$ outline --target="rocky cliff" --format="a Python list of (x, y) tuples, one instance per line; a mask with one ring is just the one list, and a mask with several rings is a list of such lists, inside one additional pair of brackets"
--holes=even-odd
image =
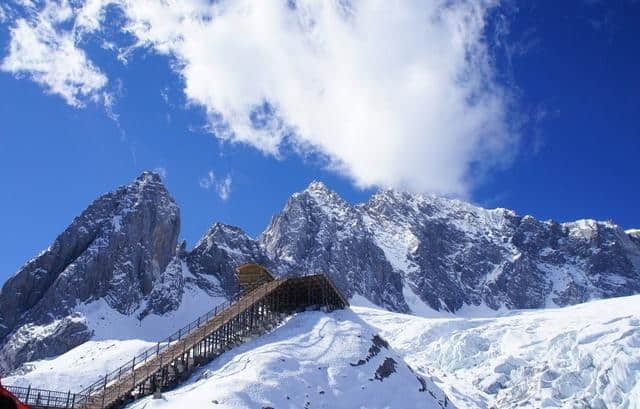
[(359, 294), (373, 303), (398, 311), (417, 311), (426, 308), (455, 312), (466, 305), (513, 309), (571, 305), (593, 299), (628, 295), (640, 292), (640, 246), (635, 232), (626, 232), (613, 223), (584, 220), (562, 224), (552, 221), (541, 221), (504, 209), (487, 210), (461, 201), (426, 195), (415, 195), (387, 190), (378, 192), (368, 202), (354, 206), (348, 204), (320, 182), (314, 182), (304, 191), (294, 195), (258, 240), (273, 263), (286, 271), (326, 271), (349, 296)]

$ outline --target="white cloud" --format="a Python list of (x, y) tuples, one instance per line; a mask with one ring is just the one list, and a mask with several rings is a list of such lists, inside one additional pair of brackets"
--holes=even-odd
[(210, 169), (206, 176), (200, 179), (199, 182), (200, 187), (207, 190), (214, 189), (220, 198), (220, 199), (224, 201), (228, 200), (231, 194), (232, 178), (230, 174), (228, 174), (222, 179), (218, 179), (213, 171)]
[(469, 169), (492, 165), (508, 157), (514, 139), (507, 128), (505, 91), (493, 81), (491, 63), (483, 35), (486, 13), (492, 2), (484, 1), (459, 2), (446, 0), (392, 2), (380, 0), (342, 1), (298, 0), (292, 9), (286, 1), (224, 0), (212, 3), (196, 0), (168, 0), (163, 2), (127, 1), (124, 7), (131, 23), (126, 27), (141, 43), (176, 58), (175, 67), (184, 78), (186, 95), (193, 102), (207, 108), (218, 138), (248, 144), (268, 154), (278, 155), (283, 144), (291, 142), (298, 150), (318, 152), (327, 158), (329, 167), (350, 177), (360, 186), (389, 186), (411, 190), (466, 194), (470, 186)]
[[(184, 93), (192, 103), (205, 107), (210, 119), (210, 127), (220, 139), (247, 144), (278, 158), (285, 143), (302, 153), (315, 152), (327, 159), (327, 166), (351, 178), (359, 186), (386, 186), (410, 190), (465, 195), (475, 183), (470, 173), (507, 161), (517, 140), (509, 131), (506, 91), (494, 82), (492, 62), (483, 37), (487, 12), (496, 2), (489, 0), (413, 0), (399, 1), (377, 0), (221, 0), (214, 2), (202, 0), (91, 0), (77, 14), (82, 31), (96, 32), (103, 23), (106, 4), (118, 4), (129, 22), (122, 28), (137, 39), (137, 47), (150, 47), (175, 59), (172, 66), (184, 80)], [(88, 73), (100, 73), (84, 58)], [(99, 85), (98, 80), (82, 82)]]
[(60, 2), (46, 2), (45, 6), (28, 20), (24, 18), (18, 19), (10, 30), (9, 52), (0, 65), (0, 69), (18, 75), (25, 75), (41, 85), (50, 93), (57, 94), (64, 98), (68, 104), (78, 107), (84, 105), (86, 100), (100, 101), (106, 96), (102, 90), (107, 83), (107, 78), (87, 57), (84, 51), (78, 48), (74, 30), (60, 30), (58, 26), (67, 23), (73, 19), (74, 13), (68, 2), (65, 0)]
[(214, 173), (211, 169), (207, 174), (208, 175), (204, 177), (199, 180), (199, 184), (201, 188), (206, 189), (210, 189), (215, 183), (215, 175)]
[(226, 174), (228, 175), (221, 181), (217, 184), (216, 189), (217, 192), (221, 200), (225, 201), (229, 199), (231, 192), (232, 179), (230, 174)]

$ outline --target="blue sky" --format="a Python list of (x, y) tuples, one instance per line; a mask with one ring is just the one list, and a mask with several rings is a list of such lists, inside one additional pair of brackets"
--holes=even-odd
[[(640, 226), (638, 176), (640, 152), (640, 48), (640, 2), (508, 2), (480, 12), (464, 8), (447, 11), (445, 22), (472, 16), (480, 19), (461, 32), (468, 56), (457, 51), (447, 24), (413, 18), (417, 11), (427, 14), (441, 11), (408, 1), (406, 9), (391, 13), (402, 25), (377, 23), (377, 11), (354, 0), (349, 8), (335, 10), (334, 20), (323, 21), (313, 0), (294, 2), (265, 1), (251, 17), (235, 15), (232, 6), (212, 12), (194, 0), (187, 2), (201, 13), (199, 26), (174, 26), (180, 36), (154, 27), (172, 27), (163, 9), (122, 12), (126, 0), (106, 1), (97, 23), (81, 23), (82, 2), (37, 2), (29, 9), (10, 2), (2, 5), (0, 32), (0, 181), (4, 228), (0, 240), (0, 282), (45, 247), (97, 196), (129, 182), (145, 169), (160, 169), (182, 212), (182, 236), (190, 246), (217, 220), (242, 227), (252, 236), (258, 235), (291, 194), (318, 178), (352, 203), (363, 201), (380, 186), (453, 195), (487, 207), (505, 207), (543, 219), (566, 221), (582, 218), (611, 219), (626, 229)], [(309, 52), (295, 36), (306, 39), (310, 29), (322, 40)], [(37, 47), (11, 48), (32, 41), (57, 46), (38, 55)], [(301, 22), (302, 34), (281, 23), (292, 15)], [(130, 22), (143, 20), (151, 30), (141, 31)], [(261, 33), (249, 31), (264, 20)], [(206, 24), (215, 25), (212, 32), (200, 32)], [(45, 31), (47, 21), (56, 29)], [(410, 84), (403, 81), (417, 72)], [(221, 194), (226, 179), (229, 189)]]

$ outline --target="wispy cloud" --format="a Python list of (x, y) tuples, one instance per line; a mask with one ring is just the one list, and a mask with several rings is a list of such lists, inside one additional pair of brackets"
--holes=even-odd
[(219, 196), (223, 201), (225, 201), (229, 199), (231, 192), (232, 179), (230, 174), (227, 174), (224, 179), (217, 184), (216, 189)]
[(230, 174), (227, 174), (223, 179), (218, 179), (213, 171), (214, 170), (209, 170), (206, 176), (199, 180), (199, 184), (201, 188), (208, 190), (212, 189), (216, 191), (221, 200), (225, 201), (228, 200), (231, 194), (232, 178)]
[(199, 184), (201, 188), (206, 189), (210, 189), (215, 183), (215, 175), (214, 173), (211, 169), (207, 174), (208, 175), (204, 177), (199, 180)]
[(0, 23), (4, 23), (8, 18), (7, 16), (7, 12), (5, 11), (4, 6), (0, 4)]
[(169, 89), (166, 87), (160, 90), (160, 94), (165, 103), (169, 104)]
[(0, 65), (0, 69), (18, 75), (24, 75), (43, 86), (47, 92), (61, 96), (70, 106), (81, 107), (88, 101), (104, 101), (109, 107), (111, 100), (104, 90), (108, 81), (106, 75), (90, 61), (83, 50), (77, 46), (77, 38), (73, 30), (64, 30), (59, 27), (74, 21), (74, 11), (67, 1), (47, 2), (41, 10), (28, 9), (32, 18), (19, 18), (10, 29), (11, 37), (7, 55)]

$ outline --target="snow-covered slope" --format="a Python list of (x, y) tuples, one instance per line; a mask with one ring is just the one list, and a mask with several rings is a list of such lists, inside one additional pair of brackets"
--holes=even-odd
[(510, 311), (493, 318), (436, 318), (428, 319), (388, 312), (383, 310), (358, 307), (353, 308), (363, 320), (375, 327), (418, 373), (435, 381), (460, 408), (586, 408), (609, 409), (617, 408), (634, 409), (640, 408), (640, 295), (591, 302), (565, 308), (527, 311)]
[[(466, 318), (441, 312), (441, 318), (424, 318), (372, 308), (359, 307), (331, 313), (309, 312), (298, 314), (272, 332), (233, 349), (199, 370), (185, 383), (158, 400), (148, 397), (133, 403), (129, 409), (175, 409), (187, 407), (242, 408), (438, 408), (442, 406), (465, 409), (516, 408), (549, 408), (640, 409), (640, 295), (595, 301), (565, 308), (518, 311), (505, 311), (494, 317)], [(8, 384), (48, 385), (64, 390), (96, 380), (107, 370), (114, 368), (150, 343), (137, 340), (119, 341), (106, 340), (88, 342), (57, 358), (32, 363), (31, 372), (5, 379)], [(488, 314), (489, 310), (467, 312), (473, 315)]]
[(134, 339), (128, 340), (116, 340), (88, 341), (64, 354), (57, 357), (32, 362), (24, 365), (16, 375), (2, 379), (4, 384), (9, 385), (26, 387), (31, 385), (52, 390), (79, 392), (100, 378), (123, 365), (133, 357), (156, 345), (155, 343)]
[[(414, 372), (377, 332), (349, 309), (328, 314), (321, 312), (308, 312), (297, 314), (271, 333), (255, 339), (227, 352), (193, 374), (187, 382), (176, 389), (165, 393), (162, 399), (144, 398), (130, 405), (130, 409), (237, 408), (343, 409), (364, 408), (433, 409), (456, 408), (437, 385)], [(114, 368), (148, 344), (138, 341), (104, 341), (87, 343), (53, 360), (40, 361), (33, 364), (36, 369), (27, 374), (6, 379), (5, 383), (22, 385), (42, 382), (46, 372), (47, 382), (64, 390), (70, 385), (83, 385), (88, 381), (98, 379), (104, 370)]]

